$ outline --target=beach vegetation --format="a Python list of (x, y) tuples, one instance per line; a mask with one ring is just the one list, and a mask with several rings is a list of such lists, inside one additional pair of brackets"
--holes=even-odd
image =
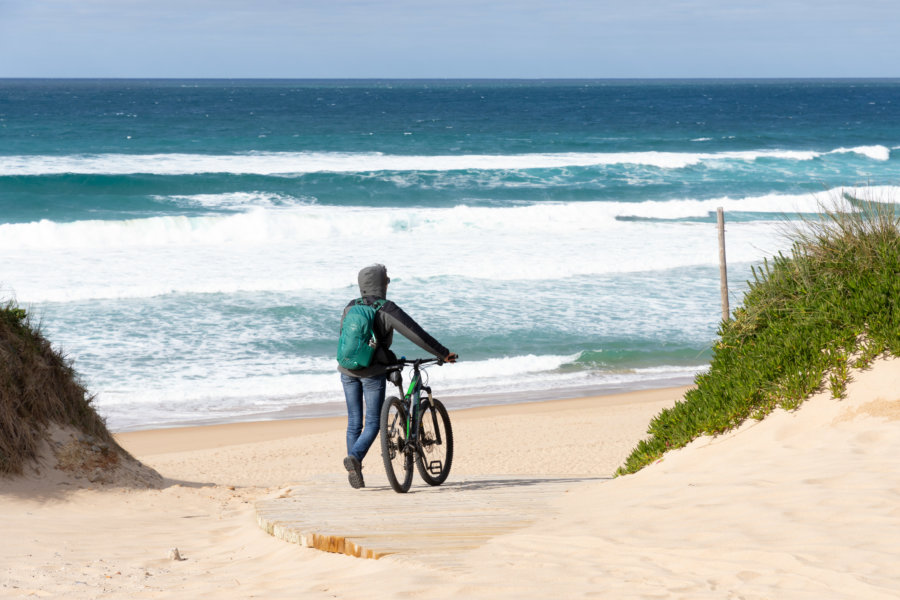
[(834, 398), (844, 398), (852, 368), (866, 368), (882, 353), (900, 355), (900, 214), (893, 203), (845, 198), (851, 205), (836, 201), (816, 215), (790, 221), (786, 231), (792, 244), (790, 254), (782, 253), (754, 267), (743, 302), (719, 328), (709, 369), (695, 377), (695, 385), (672, 407), (664, 410), (649, 423), (649, 436), (638, 444), (616, 474), (630, 474), (660, 459), (666, 451), (682, 447), (702, 435), (716, 435), (735, 428), (750, 418), (761, 419), (777, 408), (795, 409), (812, 394), (827, 389)]
[(130, 457), (113, 439), (104, 422), (92, 405), (93, 398), (81, 383), (72, 365), (62, 352), (54, 348), (37, 327), (32, 323), (26, 310), (11, 302), (0, 306), (0, 477), (21, 474), (25, 465), (37, 460), (41, 444), (47, 437), (50, 424), (72, 428), (84, 436), (83, 443), (100, 444), (104, 449), (111, 448), (115, 454)]

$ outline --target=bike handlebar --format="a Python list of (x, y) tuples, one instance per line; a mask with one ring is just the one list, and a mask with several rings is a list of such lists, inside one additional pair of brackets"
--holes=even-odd
[(433, 364), (442, 365), (445, 361), (441, 358), (428, 358), (408, 359), (405, 357), (400, 357), (394, 364), (389, 367), (389, 369), (400, 368), (407, 365), (422, 366), (420, 365)]

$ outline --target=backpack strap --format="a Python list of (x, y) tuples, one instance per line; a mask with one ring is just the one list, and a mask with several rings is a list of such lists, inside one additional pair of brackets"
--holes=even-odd
[[(386, 304), (387, 300), (385, 299), (379, 299), (372, 303), (371, 305), (375, 313), (376, 313)], [(376, 333), (374, 321), (372, 325), (373, 336), (375, 339), (377, 346), (381, 346), (381, 341)]]

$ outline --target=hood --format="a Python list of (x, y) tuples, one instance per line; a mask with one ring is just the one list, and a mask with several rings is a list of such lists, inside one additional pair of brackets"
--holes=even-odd
[(378, 298), (386, 298), (386, 293), (387, 285), (391, 279), (387, 275), (387, 271), (385, 266), (380, 264), (374, 264), (361, 270), (358, 275), (358, 282), (361, 296), (374, 296)]

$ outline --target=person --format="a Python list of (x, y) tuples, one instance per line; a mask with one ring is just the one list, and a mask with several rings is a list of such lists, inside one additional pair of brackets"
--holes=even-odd
[[(348, 410), (348, 421), (346, 438), (347, 455), (343, 462), (351, 486), (356, 489), (364, 487), (361, 463), (379, 432), (381, 410), (385, 397), (388, 367), (398, 360), (390, 348), (393, 338), (393, 332), (397, 331), (427, 352), (448, 362), (455, 362), (457, 357), (430, 335), (397, 305), (387, 300), (376, 312), (373, 325), (376, 347), (371, 365), (353, 371), (338, 365)], [(363, 302), (370, 305), (379, 300), (386, 300), (387, 287), (390, 281), (385, 265), (375, 264), (359, 270), (358, 277), (359, 290)], [(341, 321), (342, 328), (347, 312), (358, 301), (354, 299), (344, 309)], [(365, 422), (363, 422), (363, 401), (365, 401)]]

